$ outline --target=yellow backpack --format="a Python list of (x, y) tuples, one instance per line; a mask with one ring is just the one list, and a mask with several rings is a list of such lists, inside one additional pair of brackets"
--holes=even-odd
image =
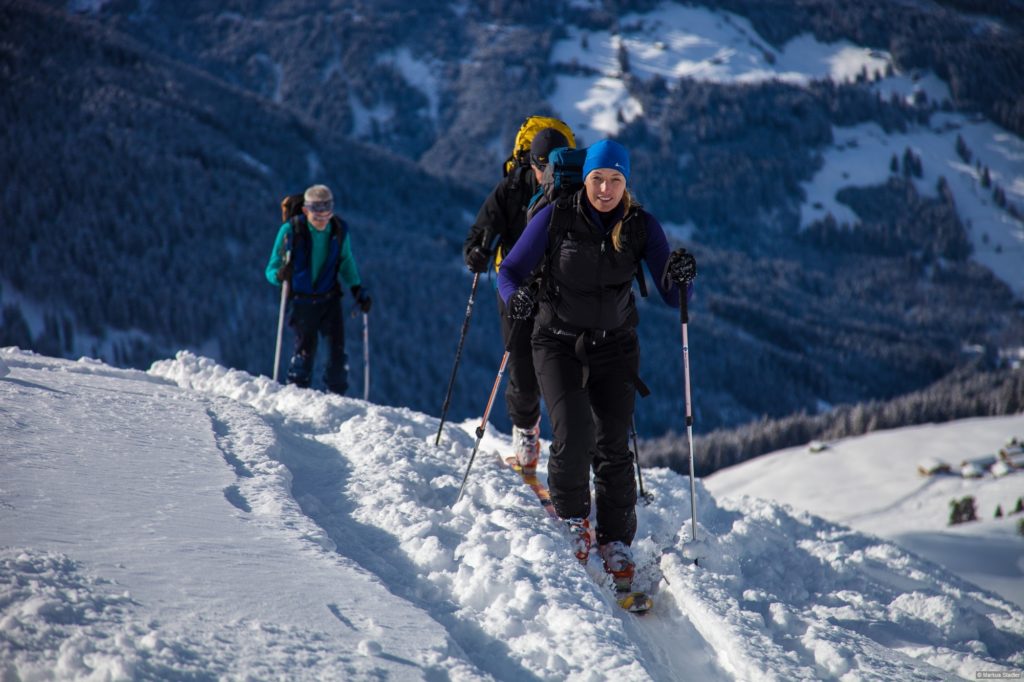
[(566, 123), (553, 117), (537, 116), (529, 116), (521, 125), (516, 135), (512, 153), (505, 162), (503, 172), (506, 177), (518, 166), (530, 164), (529, 154), (532, 140), (539, 131), (545, 128), (554, 128), (564, 135), (572, 147), (576, 146), (573, 132)]

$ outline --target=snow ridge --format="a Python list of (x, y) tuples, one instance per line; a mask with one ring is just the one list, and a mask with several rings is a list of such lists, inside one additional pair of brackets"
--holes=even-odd
[(655, 594), (655, 609), (641, 619), (617, 609), (605, 579), (575, 562), (561, 529), (546, 516), (531, 492), (494, 455), (511, 447), (507, 435), (487, 431), (463, 500), (452, 508), (474, 439), (472, 423), (450, 425), (440, 448), (433, 447), (437, 419), (410, 411), (275, 384), (184, 351), (142, 373), (52, 359), (9, 350), (1, 352), (12, 373), (0, 381), (0, 434), (10, 453), (0, 461), (0, 649), (4, 676), (108, 677), (213, 675), (323, 679), (617, 679), (643, 680), (950, 679), (986, 671), (1024, 671), (1024, 615), (1019, 608), (886, 541), (754, 497), (721, 503), (697, 482), (700, 543), (689, 542), (689, 481), (665, 469), (644, 470), (654, 503), (639, 507), (636, 555)]

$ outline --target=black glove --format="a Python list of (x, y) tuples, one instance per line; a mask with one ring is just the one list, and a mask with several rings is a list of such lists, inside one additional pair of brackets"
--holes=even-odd
[(508, 313), (511, 320), (528, 320), (534, 316), (535, 301), (533, 294), (528, 286), (521, 286), (513, 293), (508, 302)]
[(290, 260), (278, 269), (275, 276), (278, 282), (284, 282), (291, 279), (293, 273), (294, 267), (293, 263)]
[(465, 256), (465, 261), (470, 272), (475, 273), (483, 273), (487, 271), (488, 266), (491, 256), (491, 252), (479, 246), (474, 246)]
[(688, 284), (693, 281), (697, 274), (697, 264), (694, 256), (683, 248), (679, 248), (672, 252), (669, 257), (666, 267), (665, 277), (672, 282), (680, 286)]
[(351, 291), (357, 305), (363, 313), (367, 313), (370, 311), (372, 304), (372, 300), (366, 288), (359, 285), (351, 287)]

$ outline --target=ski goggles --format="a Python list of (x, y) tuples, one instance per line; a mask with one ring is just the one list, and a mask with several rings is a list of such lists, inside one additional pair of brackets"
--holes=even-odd
[(331, 213), (333, 210), (333, 201), (319, 201), (315, 202), (308, 202), (303, 205), (311, 212), (321, 214)]

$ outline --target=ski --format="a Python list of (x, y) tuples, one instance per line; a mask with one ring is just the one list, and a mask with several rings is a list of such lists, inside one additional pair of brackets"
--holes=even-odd
[(533, 490), (540, 504), (551, 518), (557, 521), (560, 521), (552, 503), (548, 489), (540, 480), (537, 476), (535, 468), (524, 468), (520, 466), (514, 456), (500, 458), (502, 463), (517, 473), (525, 484)]
[(643, 614), (650, 610), (653, 606), (653, 601), (647, 593), (638, 591), (624, 593), (619, 592), (616, 597), (616, 601), (619, 606), (627, 611), (637, 614)]
[[(561, 526), (562, 522), (555, 510), (548, 489), (538, 477), (534, 468), (525, 469), (519, 465), (514, 456), (504, 457), (498, 456), (501, 463), (518, 474), (523, 482), (534, 492), (539, 502), (550, 518)], [(633, 614), (641, 615), (653, 608), (653, 600), (647, 592), (627, 590), (623, 591), (613, 588), (615, 600), (619, 607)]]

